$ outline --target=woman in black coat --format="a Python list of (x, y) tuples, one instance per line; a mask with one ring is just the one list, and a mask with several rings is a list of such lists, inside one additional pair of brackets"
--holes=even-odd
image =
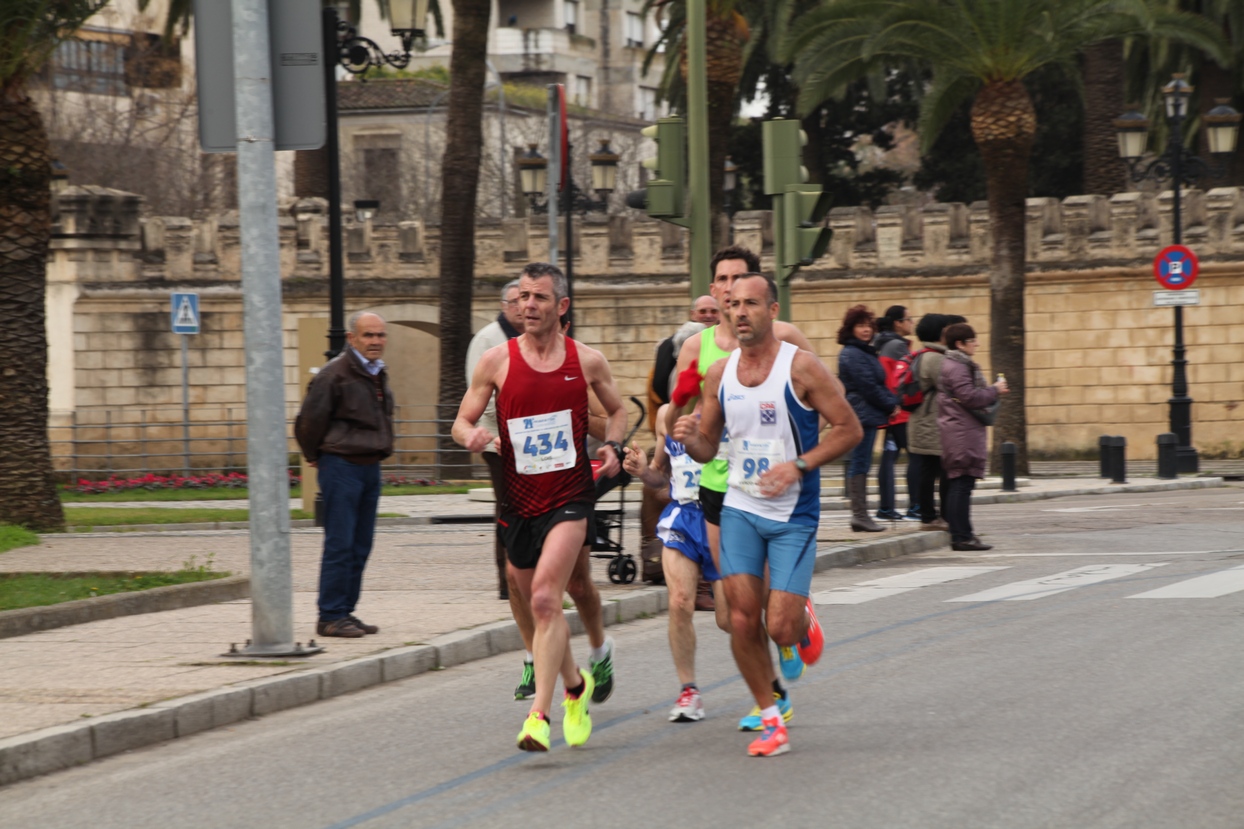
[(851, 527), (853, 531), (878, 532), (883, 530), (867, 513), (867, 476), (870, 468), (876, 434), (899, 409), (897, 397), (887, 388), (885, 371), (871, 343), (875, 330), (873, 314), (863, 305), (857, 305), (847, 311), (836, 339), (843, 347), (839, 355), (839, 378), (843, 384), (847, 399), (864, 429), (864, 437), (848, 457), (846, 487), (852, 510)]

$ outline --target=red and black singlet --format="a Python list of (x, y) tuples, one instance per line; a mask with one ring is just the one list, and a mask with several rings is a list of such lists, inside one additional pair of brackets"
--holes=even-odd
[(500, 450), (511, 510), (525, 518), (538, 516), (573, 502), (594, 502), (595, 491), (587, 448), (588, 422), (587, 384), (581, 366), (575, 341), (567, 336), (565, 361), (557, 370), (547, 372), (535, 371), (522, 357), (518, 337), (508, 341), (509, 363), (505, 381), (497, 396), (496, 404), (501, 444)]

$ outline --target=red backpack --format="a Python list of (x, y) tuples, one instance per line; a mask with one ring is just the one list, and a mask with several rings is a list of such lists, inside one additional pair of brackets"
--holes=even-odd
[(925, 348), (905, 355), (891, 366), (886, 385), (898, 396), (900, 407), (905, 411), (910, 412), (916, 410), (924, 401), (925, 393), (921, 386), (919, 375), (919, 357), (936, 349)]

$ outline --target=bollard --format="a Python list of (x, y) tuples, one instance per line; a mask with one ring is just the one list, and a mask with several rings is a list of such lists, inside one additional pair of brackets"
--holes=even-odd
[(1111, 483), (1126, 483), (1126, 476), (1125, 472), (1126, 464), (1126, 438), (1122, 436), (1113, 436), (1111, 440), (1110, 450), (1111, 462)]
[(1103, 435), (1099, 437), (1100, 478), (1112, 478), (1111, 471), (1110, 446), (1111, 436)]
[(1015, 480), (1017, 447), (1013, 442), (1006, 441), (1001, 445), (1002, 475), (1002, 492), (1013, 492), (1017, 491)]
[(1177, 455), (1178, 435), (1168, 432), (1157, 435), (1157, 477), (1161, 479), (1174, 479), (1178, 477), (1178, 459)]

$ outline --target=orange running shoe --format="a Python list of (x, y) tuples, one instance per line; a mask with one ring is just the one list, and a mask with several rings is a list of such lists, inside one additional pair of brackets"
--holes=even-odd
[(781, 717), (763, 719), (762, 724), (762, 733), (749, 746), (748, 751), (749, 755), (755, 757), (769, 757), (785, 753), (789, 750), (789, 746), (787, 729)]
[(817, 618), (812, 600), (808, 598), (806, 604), (806, 608), (808, 619), (808, 627), (804, 639), (799, 642), (797, 646), (799, 654), (805, 665), (810, 666), (815, 664), (821, 657), (824, 644), (824, 634)]

